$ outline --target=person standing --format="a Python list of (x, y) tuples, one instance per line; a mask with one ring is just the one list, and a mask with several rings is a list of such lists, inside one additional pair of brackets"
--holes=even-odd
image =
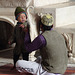
[(26, 52), (25, 48), (24, 50), (24, 38), (28, 38), (25, 36), (28, 34), (25, 34), (25, 30), (27, 30), (29, 35), (29, 27), (27, 20), (27, 15), (25, 10), (20, 7), (17, 7), (14, 14), (15, 14), (15, 17), (17, 21), (18, 21), (16, 26), (14, 27), (14, 31), (12, 36), (8, 42), (10, 45), (14, 43), (16, 43), (15, 47), (13, 51), (13, 56), (14, 66), (15, 68), (15, 65), (21, 54), (22, 54), (23, 60), (28, 60), (29, 59), (28, 55), (29, 57), (29, 52)]

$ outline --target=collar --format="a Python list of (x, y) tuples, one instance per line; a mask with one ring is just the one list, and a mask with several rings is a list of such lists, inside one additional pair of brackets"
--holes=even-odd
[(17, 24), (24, 24), (21, 22), (17, 22)]

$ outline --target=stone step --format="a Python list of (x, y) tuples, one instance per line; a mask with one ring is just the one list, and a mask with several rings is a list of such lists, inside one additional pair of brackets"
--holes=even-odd
[(69, 67), (75, 67), (75, 63), (71, 64), (66, 65)]
[(56, 4), (65, 2), (69, 2), (71, 0), (33, 0), (34, 6), (35, 7), (47, 5), (52, 4)]
[(37, 13), (44, 13), (42, 14), (46, 13), (49, 13), (53, 15), (54, 19), (54, 26), (56, 27), (65, 26), (70, 24), (74, 24), (75, 22), (75, 2), (68, 2), (64, 3), (51, 5), (40, 7), (37, 8), (36, 6), (35, 11)]

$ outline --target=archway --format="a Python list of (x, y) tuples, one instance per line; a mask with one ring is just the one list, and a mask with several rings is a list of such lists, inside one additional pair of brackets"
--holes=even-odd
[(0, 50), (6, 49), (9, 48), (8, 41), (9, 39), (12, 34), (12, 33), (14, 26), (14, 22), (11, 20), (7, 18), (2, 17), (4, 18), (0, 17)]

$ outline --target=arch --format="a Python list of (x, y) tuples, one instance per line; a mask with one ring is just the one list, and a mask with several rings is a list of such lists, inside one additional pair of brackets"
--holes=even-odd
[(14, 23), (15, 24), (13, 20), (9, 18), (4, 16), (0, 16), (0, 21), (4, 21), (10, 24), (14, 27)]
[(0, 46), (0, 50), (6, 49), (9, 48), (8, 40), (9, 40), (12, 34), (13, 29), (15, 25), (13, 24), (15, 24), (13, 20), (5, 16), (0, 16), (0, 42), (1, 40)]

